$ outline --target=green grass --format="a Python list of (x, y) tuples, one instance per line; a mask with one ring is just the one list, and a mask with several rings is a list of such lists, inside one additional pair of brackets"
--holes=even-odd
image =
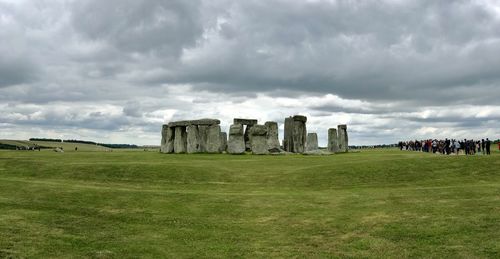
[(0, 151), (0, 257), (54, 257), (58, 258), (81, 257), (122, 258), (153, 257), (250, 257), (369, 257), (409, 258), (413, 257), (456, 258), (500, 258), (500, 155), (497, 151), (491, 156), (445, 156), (385, 150), (327, 156), (167, 155), (154, 152), (73, 152), (66, 153), (22, 151)]

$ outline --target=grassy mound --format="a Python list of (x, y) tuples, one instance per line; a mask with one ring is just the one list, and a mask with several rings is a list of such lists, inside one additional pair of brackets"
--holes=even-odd
[(151, 152), (72, 152), (68, 153), (0, 151), (0, 257), (281, 257), (434, 257), (441, 258), (500, 257), (500, 154), (496, 153), (491, 156), (446, 156), (396, 151), (370, 151), (330, 156), (168, 155)]

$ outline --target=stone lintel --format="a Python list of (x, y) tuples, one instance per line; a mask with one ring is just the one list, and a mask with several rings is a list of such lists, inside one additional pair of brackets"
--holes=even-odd
[(253, 125), (257, 124), (257, 120), (255, 119), (248, 119), (238, 118), (234, 118), (233, 123), (236, 124), (249, 125)]
[(307, 117), (302, 115), (294, 115), (293, 118), (294, 121), (300, 121), (305, 123), (306, 121), (307, 123)]
[(198, 120), (187, 120), (171, 122), (167, 125), (170, 127), (176, 127), (181, 126), (185, 127), (191, 125), (218, 125), (220, 124), (220, 120), (216, 119), (200, 119)]

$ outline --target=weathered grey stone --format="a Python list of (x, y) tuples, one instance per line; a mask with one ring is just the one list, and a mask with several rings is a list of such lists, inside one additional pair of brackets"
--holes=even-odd
[(187, 153), (198, 153), (201, 151), (200, 148), (199, 134), (198, 127), (197, 125), (190, 125), (186, 127), (187, 133)]
[(267, 140), (267, 127), (264, 125), (262, 125), (257, 124), (252, 127), (250, 132), (251, 138), (251, 149), (253, 154), (267, 154), (269, 153), (268, 149)]
[(316, 133), (309, 133), (307, 134), (306, 151), (311, 151), (320, 149), (318, 147), (318, 138)]
[(220, 120), (216, 119), (212, 119), (204, 118), (206, 119), (192, 120), (187, 120), (171, 122), (167, 125), (170, 127), (174, 127), (181, 126), (185, 127), (191, 125), (208, 125), (206, 126), (214, 125), (218, 125), (220, 124)]
[(174, 133), (172, 128), (168, 127), (167, 123), (162, 126), (162, 136), (160, 152), (165, 153), (173, 153), (174, 147), (173, 140), (174, 142)]
[(280, 146), (278, 134), (278, 126), (277, 122), (275, 122), (269, 121), (265, 123), (265, 125), (267, 129), (267, 138), (268, 150), (275, 149), (280, 149)]
[(294, 115), (296, 116), (285, 118), (285, 130), (284, 139), (283, 143), (285, 151), (296, 153), (302, 153), (305, 151), (306, 137), (307, 132), (306, 125), (307, 117), (300, 115)]
[(164, 153), (168, 153), (166, 151), (166, 145), (167, 141), (166, 138), (168, 127), (167, 123), (166, 124), (162, 125), (161, 137), (162, 135), (160, 147), (160, 152)]
[(293, 137), (292, 139), (293, 133), (293, 117), (287, 117), (289, 118), (285, 118), (284, 128), (284, 132), (283, 149), (288, 152), (293, 152)]
[(255, 125), (246, 125), (244, 136), (245, 146), (246, 150), (249, 151), (251, 150), (251, 139), (252, 137), (250, 133), (252, 128)]
[(234, 125), (230, 125), (229, 134), (230, 135), (239, 135), (243, 136), (243, 125), (241, 124), (232, 124)]
[(328, 131), (328, 151), (335, 153), (337, 153), (339, 152), (338, 139), (337, 133), (337, 129), (333, 128), (330, 128)]
[(253, 125), (253, 126), (250, 131), (250, 135), (253, 136), (266, 136), (267, 134), (267, 127), (265, 125), (261, 125), (257, 124), (258, 125)]
[(227, 133), (225, 132), (221, 132), (220, 136), (221, 138), (220, 152), (223, 152), (227, 150)]
[(257, 120), (255, 119), (248, 119), (238, 118), (234, 118), (234, 125), (240, 124), (244, 126), (246, 126), (244, 132), (245, 149), (248, 151), (252, 150), (251, 149), (251, 137), (252, 137), (250, 133), (252, 126), (257, 124)]
[(338, 125), (338, 141), (339, 151), (342, 152), (348, 152), (348, 140), (347, 129), (347, 125)]
[(221, 140), (220, 136), (221, 132), (221, 129), (219, 125), (210, 125), (212, 126), (208, 126), (207, 133), (207, 141), (206, 148), (208, 153), (218, 153), (220, 152)]
[(294, 115), (293, 118), (294, 121), (300, 121), (306, 123), (307, 121), (307, 117), (302, 115)]
[(234, 118), (233, 123), (236, 124), (249, 125), (253, 125), (257, 124), (257, 120), (255, 119), (246, 119), (238, 118)]
[(228, 143), (227, 152), (231, 154), (243, 154), (245, 151), (245, 144), (243, 132), (243, 125), (241, 124), (235, 124), (230, 126)]
[(182, 127), (178, 126), (180, 127), (175, 127), (174, 142), (174, 152), (177, 153), (186, 153), (187, 149), (187, 140), (186, 127)]
[(293, 146), (293, 151), (291, 152), (298, 153), (303, 153), (305, 150), (305, 146), (306, 142), (307, 132), (305, 123), (301, 120), (294, 120), (293, 123), (293, 134), (292, 136), (293, 142), (292, 141)]
[(279, 148), (270, 148), (268, 149), (269, 153), (279, 153), (283, 152), (283, 150)]
[(198, 128), (198, 138), (200, 146), (199, 148), (200, 152), (204, 153), (207, 152), (207, 137), (208, 127), (210, 126), (204, 125), (199, 125)]
[(173, 128), (169, 127), (168, 126), (166, 137), (166, 153), (173, 153), (174, 151), (174, 136), (175, 132)]

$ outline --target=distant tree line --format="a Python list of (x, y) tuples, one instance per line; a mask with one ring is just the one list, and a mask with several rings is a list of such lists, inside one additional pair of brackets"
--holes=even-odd
[(55, 142), (63, 142), (63, 140), (59, 139), (43, 138), (31, 138), (28, 140), (33, 141), (40, 141)]
[(4, 149), (15, 150), (17, 149), (17, 146), (15, 145), (0, 143), (0, 149)]
[(86, 144), (97, 145), (98, 143), (92, 141), (78, 140), (63, 140), (63, 142), (70, 143), (77, 143)]
[(138, 148), (138, 146), (133, 144), (108, 144), (100, 143), (97, 145), (99, 145), (110, 148)]
[(77, 140), (64, 140), (64, 142), (71, 143), (78, 143), (95, 145), (99, 145), (104, 147), (113, 148), (138, 148), (138, 146), (137, 145), (129, 144), (113, 144), (99, 143), (91, 141)]
[(91, 141), (80, 140), (72, 139), (63, 140), (61, 139), (41, 138), (31, 138), (28, 140), (33, 141), (44, 141), (57, 142), (74, 143), (87, 144), (94, 145), (98, 145), (109, 148), (139, 148), (139, 146), (132, 144), (113, 144), (99, 143)]

